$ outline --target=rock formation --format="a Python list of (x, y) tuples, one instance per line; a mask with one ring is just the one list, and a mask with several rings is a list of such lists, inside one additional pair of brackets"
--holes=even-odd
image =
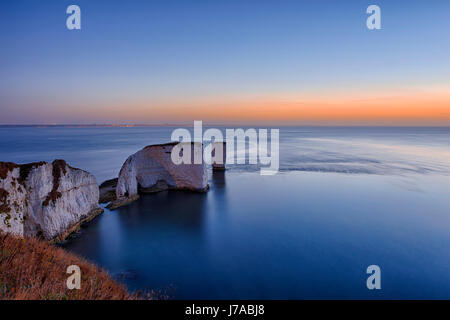
[(226, 159), (226, 142), (213, 142), (212, 145), (212, 155), (211, 153), (212, 159), (212, 169), (215, 171), (223, 171), (227, 168), (225, 167)]
[[(120, 171), (116, 189), (116, 198), (118, 199), (109, 204), (108, 208), (113, 209), (131, 202), (135, 200), (139, 197), (139, 193), (151, 193), (166, 190), (188, 190), (200, 192), (204, 192), (208, 189), (207, 176), (207, 169), (202, 157), (203, 152), (201, 143), (184, 143), (174, 142), (165, 144), (147, 146), (129, 157), (125, 162)], [(173, 162), (171, 157), (172, 151), (175, 147), (183, 153), (186, 150), (190, 150), (191, 158), (191, 162), (176, 164)], [(201, 159), (200, 164), (195, 164), (194, 159)]]
[(116, 200), (116, 190), (118, 179), (119, 178), (115, 178), (103, 182), (99, 187), (100, 194), (99, 199), (99, 203), (103, 203), (102, 204), (111, 202)]
[(63, 239), (78, 228), (80, 224), (91, 219), (103, 211), (98, 205), (99, 189), (95, 177), (86, 171), (70, 167), (64, 160), (56, 160), (52, 163), (42, 162), (20, 165), (14, 163), (0, 162), (0, 230), (21, 236), (37, 236), (45, 239), (58, 241)]

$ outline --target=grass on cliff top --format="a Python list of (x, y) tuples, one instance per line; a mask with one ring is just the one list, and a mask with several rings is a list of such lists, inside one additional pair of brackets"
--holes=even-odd
[[(137, 295), (128, 293), (125, 287), (114, 281), (105, 271), (81, 258), (62, 249), (54, 246), (44, 241), (32, 238), (24, 239), (0, 232), (0, 299), (37, 300), (77, 300), (81, 299), (92, 300), (114, 300), (137, 299)], [(66, 285), (67, 278), (71, 275), (66, 273), (67, 267), (71, 265), (78, 265), (81, 270), (81, 289), (69, 290)]]

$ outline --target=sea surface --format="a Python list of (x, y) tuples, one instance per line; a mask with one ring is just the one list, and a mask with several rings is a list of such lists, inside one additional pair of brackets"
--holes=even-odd
[[(209, 174), (210, 191), (205, 194), (172, 191), (142, 196), (140, 200), (114, 211), (107, 210), (65, 243), (64, 247), (103, 267), (131, 290), (158, 291), (176, 299), (381, 299), (450, 299), (450, 128), (362, 127), (280, 127), (280, 172), (273, 176), (261, 176), (257, 167), (250, 165), (230, 166), (226, 172)], [(116, 176), (127, 157), (147, 145), (169, 142), (173, 127), (0, 127), (0, 160), (21, 163), (64, 159), (72, 166), (84, 169), (95, 175), (99, 183)], [(366, 268), (377, 264), (381, 270), (381, 290), (368, 290)]]

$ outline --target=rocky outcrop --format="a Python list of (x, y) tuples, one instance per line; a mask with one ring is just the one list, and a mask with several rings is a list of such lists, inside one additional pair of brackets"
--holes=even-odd
[(95, 177), (86, 171), (70, 167), (64, 160), (56, 160), (52, 163), (41, 162), (21, 165), (10, 163), (0, 162), (0, 230), (21, 236), (37, 236), (45, 239), (58, 241), (63, 239), (78, 228), (80, 224), (91, 219), (103, 211), (98, 205), (99, 189)]
[(119, 178), (115, 178), (103, 182), (99, 187), (100, 194), (99, 199), (99, 203), (103, 203), (102, 204), (111, 202), (116, 200), (116, 190), (118, 179)]
[[(194, 143), (182, 143), (174, 142), (165, 144), (147, 146), (129, 157), (125, 162), (120, 171), (116, 189), (116, 198), (118, 199), (109, 204), (108, 208), (113, 209), (131, 202), (138, 198), (140, 193), (150, 193), (168, 190), (188, 190), (192, 191), (203, 192), (208, 189), (207, 176), (207, 169), (203, 161), (199, 164), (193, 164), (196, 157), (202, 157), (202, 148), (201, 143), (199, 147)], [(181, 147), (191, 151), (191, 162), (176, 164), (173, 162), (171, 156), (174, 147), (180, 148)]]
[(211, 153), (212, 159), (212, 167), (213, 171), (222, 171), (226, 170), (225, 164), (226, 162), (226, 142), (212, 142), (212, 155)]

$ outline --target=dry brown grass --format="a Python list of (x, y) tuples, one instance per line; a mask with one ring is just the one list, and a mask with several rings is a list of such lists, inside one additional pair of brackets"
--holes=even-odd
[[(113, 280), (105, 271), (77, 256), (41, 240), (30, 238), (24, 239), (9, 235), (0, 232), (0, 299), (33, 300), (45, 300), (50, 299), (63, 300), (67, 299), (74, 300), (113, 300), (136, 299), (137, 295), (130, 295), (124, 287)], [(78, 265), (81, 270), (81, 290), (69, 290), (66, 285), (67, 278), (71, 275), (66, 273), (67, 267), (71, 265)]]

